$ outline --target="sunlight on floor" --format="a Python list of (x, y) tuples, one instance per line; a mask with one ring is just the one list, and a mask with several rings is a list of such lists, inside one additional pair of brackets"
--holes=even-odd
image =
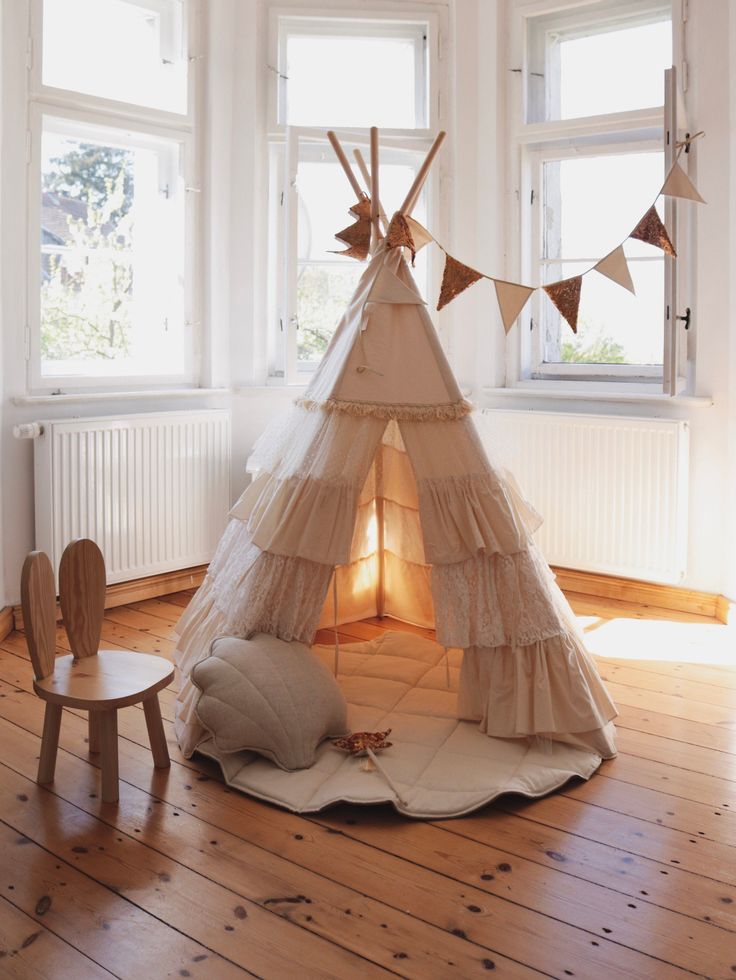
[(577, 615), (577, 621), (584, 633), (588, 649), (595, 655), (620, 660), (636, 660), (736, 666), (736, 632), (735, 628), (700, 617), (693, 617), (693, 622), (684, 621), (674, 612), (672, 620), (664, 619), (662, 610), (658, 610), (651, 619), (645, 617)]

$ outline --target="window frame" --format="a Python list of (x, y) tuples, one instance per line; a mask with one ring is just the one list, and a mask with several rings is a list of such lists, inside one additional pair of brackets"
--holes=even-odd
[[(43, 0), (30, 0), (27, 48), (26, 137), (27, 212), (26, 257), (26, 321), (25, 330), (26, 390), (33, 395), (97, 391), (159, 389), (163, 387), (199, 386), (201, 382), (202, 350), (200, 238), (201, 218), (199, 205), (201, 169), (197, 124), (200, 113), (201, 73), (201, 0), (182, 0), (185, 57), (188, 61), (187, 112), (180, 114), (44, 85), (42, 79), (43, 37)], [(41, 343), (41, 148), (44, 116), (120, 133), (122, 146), (128, 133), (130, 145), (170, 141), (179, 144), (181, 191), (184, 195), (184, 336), (187, 342), (184, 371), (178, 373), (87, 375), (49, 375), (42, 372)]]
[[(671, 9), (673, 36), (673, 64), (678, 62), (679, 25), (677, 15), (680, 0), (643, 2), (637, 0), (610, 6), (610, 13), (602, 21), (595, 10), (583, 0), (561, 11), (556, 0), (512, 0), (513, 4), (507, 64), (509, 83), (506, 111), (510, 137), (507, 159), (510, 192), (518, 207), (509, 209), (509, 278), (537, 285), (539, 278), (538, 252), (539, 242), (534, 211), (538, 201), (535, 168), (539, 154), (574, 152), (615, 153), (655, 147), (664, 151), (665, 171), (673, 159), (673, 147), (667, 146), (665, 135), (671, 125), (683, 131), (687, 120), (677, 122), (673, 90), (666, 85), (664, 106), (567, 119), (530, 122), (529, 74), (530, 70), (529, 19), (558, 15), (566, 33), (592, 33), (590, 27), (601, 22), (604, 31), (631, 23), (634, 14), (638, 22), (652, 22), (658, 14)], [(667, 315), (677, 310), (678, 283), (688, 276), (687, 262), (665, 258), (665, 287), (662, 306), (663, 367), (643, 365), (597, 365), (553, 364), (543, 362), (539, 303), (546, 300), (539, 290), (518, 319), (518, 329), (509, 333), (506, 342), (507, 385), (540, 388), (564, 385), (612, 391), (679, 393), (685, 389), (688, 370), (683, 351), (687, 345), (679, 336), (677, 321)], [(666, 199), (665, 215), (668, 228), (674, 235), (677, 207), (674, 199)]]
[[(269, 54), (268, 126), (270, 190), (268, 235), (269, 243), (267, 314), (268, 385), (307, 385), (320, 362), (311, 362), (311, 370), (300, 368), (297, 359), (296, 289), (299, 260), (297, 253), (297, 193), (294, 180), (299, 161), (299, 144), (301, 140), (331, 149), (326, 139), (327, 123), (323, 126), (288, 126), (282, 120), (285, 39), (280, 32), (280, 22), (314, 22), (314, 33), (323, 33), (325, 20), (335, 21), (336, 33), (346, 33), (339, 28), (347, 23), (371, 26), (370, 36), (375, 36), (375, 25), (384, 25), (387, 36), (396, 36), (392, 25), (413, 24), (426, 27), (426, 126), (412, 129), (380, 128), (381, 152), (404, 151), (426, 154), (438, 129), (443, 127), (442, 77), (443, 37), (442, 15), (436, 5), (413, 5), (397, 9), (363, 8), (344, 1), (339, 7), (325, 9), (274, 6), (269, 11)], [(431, 173), (426, 185), (428, 222), (436, 227), (441, 219), (438, 194), (439, 176)], [(345, 143), (362, 147), (365, 158), (369, 157), (369, 129), (332, 127)], [(433, 252), (428, 255), (428, 280), (433, 283), (439, 271), (438, 257)]]
[[(549, 362), (544, 360), (545, 339), (543, 335), (542, 304), (550, 302), (540, 289), (532, 295), (529, 307), (532, 325), (529, 371), (531, 380), (563, 380), (567, 378), (582, 380), (589, 378), (597, 380), (608, 378), (618, 380), (630, 378), (639, 381), (663, 381), (663, 367), (659, 364), (625, 364)], [(661, 140), (618, 141), (614, 144), (590, 142), (582, 146), (551, 147), (547, 146), (528, 151), (532, 184), (531, 222), (529, 243), (531, 268), (537, 270), (542, 266), (542, 209), (541, 172), (545, 162), (569, 159), (579, 159), (586, 156), (603, 156), (641, 152), (662, 151)], [(590, 256), (583, 256), (569, 261), (589, 261), (593, 265), (597, 258)], [(634, 261), (651, 261), (659, 256), (645, 257)]]

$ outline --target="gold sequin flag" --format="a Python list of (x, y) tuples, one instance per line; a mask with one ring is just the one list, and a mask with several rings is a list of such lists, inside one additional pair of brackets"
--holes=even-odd
[(622, 245), (618, 247), (598, 262), (594, 267), (595, 270), (628, 290), (635, 295), (635, 291), (627, 260)]
[(332, 253), (363, 260), (366, 258), (369, 252), (371, 239), (370, 200), (366, 199), (358, 202), (350, 208), (350, 212), (356, 216), (357, 220), (351, 225), (335, 234), (336, 238), (349, 246), (347, 250)]
[(661, 190), (661, 194), (668, 196), (692, 200), (698, 203), (706, 203), (688, 176), (678, 162), (675, 162), (670, 171)]
[(542, 287), (562, 316), (567, 321), (573, 332), (577, 333), (577, 323), (581, 292), (582, 276), (577, 276)]
[(412, 265), (414, 265), (416, 253), (416, 249), (412, 235), (406, 217), (397, 211), (392, 218), (386, 233), (385, 241), (387, 248), (405, 247), (410, 250), (412, 258)]
[(629, 237), (656, 246), (672, 257), (676, 257), (676, 252), (665, 227), (660, 218), (654, 205), (652, 206), (640, 221)]
[(484, 278), (483, 274), (461, 263), (446, 253), (446, 258), (437, 310), (441, 310), (458, 295), (480, 279)]
[(500, 312), (505, 331), (507, 334), (533, 292), (534, 288), (502, 280), (493, 279)]

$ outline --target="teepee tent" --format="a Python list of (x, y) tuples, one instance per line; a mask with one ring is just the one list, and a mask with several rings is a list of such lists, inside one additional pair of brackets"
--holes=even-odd
[[(190, 755), (205, 737), (195, 709), (199, 692), (188, 678), (194, 666), (208, 655), (213, 638), (222, 634), (245, 637), (257, 631), (310, 644), (318, 627), (379, 615), (435, 629), (439, 644), (462, 651), (457, 708), (460, 717), (479, 723), (480, 731), (503, 740), (543, 735), (545, 743), (583, 747), (599, 759), (615, 754), (612, 723), (616, 711), (575, 627), (570, 610), (531, 536), (540, 521), (510, 476), (493, 467), (487, 456), (400, 247), (388, 248), (379, 226), (377, 139), (372, 140), (371, 257), (320, 366), (306, 392), (285, 417), (274, 421), (258, 441), (248, 466), (255, 476), (235, 507), (205, 581), (180, 622), (177, 661), (183, 681), (178, 705), (177, 732), (183, 751)], [(438, 141), (400, 211), (410, 215)]]

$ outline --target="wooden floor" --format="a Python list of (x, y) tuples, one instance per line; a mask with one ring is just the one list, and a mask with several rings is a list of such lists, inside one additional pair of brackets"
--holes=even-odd
[[(620, 710), (618, 737), (620, 754), (587, 783), (573, 783), (550, 797), (532, 802), (510, 796), (467, 818), (412, 823), (389, 809), (344, 806), (305, 819), (226, 790), (207, 762), (182, 759), (173, 736), (174, 691), (163, 691), (162, 706), (173, 763), (169, 772), (153, 772), (142, 709), (126, 708), (120, 718), (120, 805), (100, 804), (96, 767), (87, 752), (87, 723), (78, 713), (65, 712), (54, 788), (41, 790), (35, 783), (42, 717), (22, 634), (11, 634), (0, 646), (0, 977), (202, 977), (374, 977), (390, 974), (414, 977), (536, 976), (614, 978), (736, 975), (736, 645), (733, 630), (706, 619), (571, 597)], [(105, 646), (171, 654), (172, 627), (190, 595), (184, 593), (109, 610), (104, 625)], [(366, 637), (391, 624), (385, 621), (344, 627), (345, 638)]]

